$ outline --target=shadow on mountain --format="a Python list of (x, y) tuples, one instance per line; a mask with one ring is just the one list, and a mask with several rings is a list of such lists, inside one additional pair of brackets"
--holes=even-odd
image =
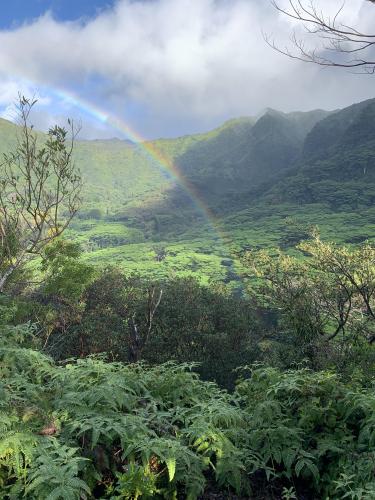
[(204, 216), (200, 207), (204, 206), (216, 217), (224, 216), (247, 206), (261, 193), (267, 190), (291, 168), (301, 156), (306, 136), (320, 119), (324, 118), (329, 113), (319, 110), (306, 113), (294, 113), (286, 114), (269, 110), (256, 121), (249, 119), (233, 120), (223, 127), (219, 133), (211, 138), (194, 144), (176, 159), (175, 163), (181, 174), (186, 180), (189, 187), (188, 191), (176, 185), (164, 192), (162, 198), (155, 203), (147, 204), (128, 215), (144, 221), (152, 221), (155, 231), (162, 234), (193, 229), (195, 225), (201, 226)]

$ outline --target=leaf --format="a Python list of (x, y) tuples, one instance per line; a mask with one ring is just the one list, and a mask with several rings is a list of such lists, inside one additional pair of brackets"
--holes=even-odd
[(303, 458), (296, 463), (295, 470), (297, 476), (298, 478), (302, 470), (305, 466), (305, 461)]
[(318, 481), (320, 476), (319, 471), (317, 467), (313, 462), (309, 461), (307, 461), (306, 464), (306, 469), (307, 467), (313, 476), (316, 482)]
[(297, 476), (298, 477), (304, 468), (308, 469), (316, 481), (318, 481), (320, 476), (319, 471), (317, 467), (311, 460), (307, 459), (300, 459), (297, 463), (295, 467), (295, 471)]
[(172, 482), (174, 478), (176, 469), (176, 459), (175, 457), (171, 457), (167, 459), (166, 458), (166, 463), (168, 471), (169, 478), (169, 482)]

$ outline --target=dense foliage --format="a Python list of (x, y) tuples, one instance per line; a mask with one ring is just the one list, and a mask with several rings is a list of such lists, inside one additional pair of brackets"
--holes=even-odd
[(347, 372), (350, 376), (358, 361), (356, 354), (361, 352), (362, 368), (366, 365), (365, 376), (374, 376), (375, 359), (372, 345), (375, 339), (375, 248), (366, 242), (353, 249), (323, 242), (318, 235), (312, 239), (301, 243), (296, 247), (305, 254), (305, 258), (292, 256), (280, 251), (272, 255), (268, 252), (248, 253), (245, 259), (249, 268), (253, 268), (260, 281), (253, 283), (252, 289), (271, 310), (278, 311), (278, 331), (283, 333), (280, 346), (285, 366), (308, 358), (312, 367), (319, 368), (330, 366)]
[(48, 357), (25, 346), (33, 340), (29, 327), (1, 327), (4, 341), (0, 350), (1, 365), (0, 442), (0, 473), (1, 489), (6, 498), (54, 499), (105, 498), (196, 498), (206, 491), (219, 489), (226, 494), (250, 495), (261, 487), (266, 495), (283, 491), (283, 498), (296, 498), (299, 493), (307, 498), (334, 498), (371, 499), (375, 493), (374, 463), (375, 459), (375, 399), (372, 389), (364, 390), (354, 384), (344, 385), (334, 373), (323, 372), (317, 373), (304, 369), (282, 372), (272, 368), (255, 367), (240, 380), (232, 396), (208, 382), (201, 382), (186, 365), (167, 364), (150, 367), (108, 362), (98, 357), (56, 364)]
[[(190, 278), (151, 283), (113, 268), (96, 269), (82, 261), (78, 245), (59, 239), (44, 249), (39, 284), (30, 288), (9, 287), (9, 296), (1, 296), (1, 338), (0, 359), (1, 393), (0, 478), (5, 498), (149, 498), (221, 498), (343, 498), (370, 500), (375, 494), (374, 466), (375, 462), (374, 337), (375, 261), (374, 249), (369, 243), (351, 248), (325, 243), (317, 236), (297, 246), (305, 255), (297, 258), (286, 254), (248, 253), (242, 264), (258, 275), (247, 299), (231, 295), (222, 283), (205, 287)], [(138, 337), (146, 339), (137, 357), (151, 365), (130, 363), (134, 324)], [(150, 325), (150, 291), (164, 291)], [(21, 321), (30, 320), (37, 326), (16, 326)], [(231, 389), (230, 393), (209, 380)]]
[[(196, 369), (205, 379), (214, 380), (226, 387), (233, 387), (235, 379), (234, 368), (259, 359), (260, 349), (257, 343), (262, 337), (265, 326), (265, 319), (253, 300), (233, 297), (221, 284), (204, 286), (191, 278), (177, 278), (167, 281), (151, 282), (134, 275), (126, 275), (115, 267), (96, 269), (83, 262), (77, 245), (60, 239), (46, 249), (42, 262), (43, 282), (31, 292), (14, 301), (15, 309), (13, 323), (30, 320), (39, 324), (39, 347), (58, 360), (73, 357), (83, 357), (91, 354), (106, 353), (111, 360), (122, 361), (133, 361), (132, 350), (133, 346), (132, 323), (136, 324), (139, 335), (145, 340), (138, 353), (139, 359), (152, 363), (162, 363), (170, 360), (199, 363)], [(148, 329), (150, 291), (155, 291), (155, 297), (162, 291), (162, 297), (152, 321), (150, 333)]]
[(7, 345), (1, 350), (2, 400), (0, 459), (2, 489), (13, 499), (25, 494), (29, 498), (79, 498), (83, 495), (99, 498), (173, 498), (177, 489), (188, 498), (197, 498), (211, 476), (224, 488), (241, 488), (240, 478), (243, 467), (239, 452), (234, 443), (234, 429), (242, 420), (235, 401), (212, 384), (202, 382), (183, 365), (168, 364), (150, 368), (135, 365), (129, 366), (93, 358), (56, 365), (47, 357), (35, 351), (18, 346), (11, 338), (28, 334), (27, 329), (8, 329), (3, 334), (7, 335)]
[[(74, 240), (57, 238), (57, 232), (38, 246), (38, 256), (26, 263), (22, 261), (0, 295), (0, 499), (327, 499), (369, 500), (375, 498), (375, 251), (370, 223), (374, 219), (373, 199), (372, 133), (368, 133), (375, 115), (372, 101), (328, 116), (323, 112), (282, 114), (270, 111), (258, 120), (238, 119), (207, 135), (157, 142), (169, 158), (178, 161), (201, 194), (208, 183), (207, 199), (228, 229), (220, 235), (208, 233), (206, 222), (168, 177), (156, 173), (134, 145), (115, 141), (80, 144), (78, 153), (95, 165), (85, 194), (89, 199), (69, 233)], [(130, 160), (142, 166), (132, 179), (135, 193), (123, 192), (123, 162)], [(22, 230), (11, 243), (0, 237), (0, 258), (7, 266), (15, 257)], [(122, 158), (112, 176), (102, 176), (107, 154)], [(326, 242), (330, 224), (333, 243)], [(315, 223), (323, 222), (320, 238)], [(146, 196), (151, 203), (139, 208)], [(18, 212), (10, 203), (9, 215)], [(0, 133), (7, 125), (0, 121)]]

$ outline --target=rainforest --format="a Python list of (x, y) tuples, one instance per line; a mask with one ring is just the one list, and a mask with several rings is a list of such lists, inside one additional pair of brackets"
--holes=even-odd
[[(74, 7), (47, 1), (21, 11), (9, 6), (0, 17), (0, 60), (9, 71), (0, 76), (0, 499), (60, 500), (120, 499), (215, 500), (374, 500), (375, 494), (375, 104), (371, 88), (375, 64), (371, 61), (372, 35), (366, 35), (366, 16), (375, 15), (372, 3), (360, 0), (347, 25), (344, 7), (299, 1), (271, 2), (266, 9), (240, 1), (220, 2), (120, 0), (106, 4), (97, 0), (90, 5), (79, 1)], [(277, 77), (302, 83), (293, 98), (261, 89), (276, 82), (264, 72), (250, 83), (258, 90), (257, 99), (271, 101), (258, 109), (254, 95), (241, 88), (226, 87), (227, 67), (242, 78), (243, 46), (222, 67), (209, 58), (244, 39), (244, 21), (269, 23), (268, 14), (279, 23), (281, 38), (295, 28), (286, 49), (265, 32), (252, 41), (274, 61), (281, 60)], [(69, 48), (72, 38), (81, 42), (63, 64), (57, 44), (51, 57), (47, 40)], [(316, 37), (311, 51), (298, 39), (305, 35)], [(73, 90), (60, 90), (56, 82), (66, 77)], [(207, 60), (206, 73), (196, 61), (196, 51)], [(34, 59), (27, 65), (17, 40)], [(194, 79), (183, 67), (194, 59)], [(210, 91), (205, 94), (202, 74), (210, 79)], [(133, 72), (132, 57), (144, 48)], [(311, 78), (325, 87), (316, 86), (306, 93)], [(30, 81), (38, 84), (41, 92), (32, 94)], [(154, 104), (167, 98), (169, 107)], [(100, 48), (93, 33), (102, 35)], [(171, 49), (184, 47), (179, 57)], [(340, 77), (350, 85), (344, 92)], [(346, 71), (361, 68), (360, 75)], [(156, 36), (155, 25), (164, 29)]]

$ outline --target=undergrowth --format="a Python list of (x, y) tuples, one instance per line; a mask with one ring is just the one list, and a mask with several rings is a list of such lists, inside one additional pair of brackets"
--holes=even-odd
[(27, 347), (23, 342), (31, 330), (27, 327), (3, 327), (0, 352), (0, 492), (3, 499), (79, 499), (100, 498), (117, 499), (178, 498), (197, 499), (209, 489), (222, 492), (227, 499), (231, 493), (251, 498), (261, 478), (265, 489), (275, 484), (280, 492), (279, 498), (297, 498), (302, 490), (306, 498), (343, 498), (368, 500), (375, 498), (375, 398), (373, 391), (345, 385), (334, 374), (303, 369), (281, 373), (274, 368), (252, 367), (249, 374), (245, 372), (232, 395), (212, 383), (200, 381), (190, 365), (168, 363), (153, 367), (108, 362), (102, 357), (71, 360), (58, 364), (43, 354)]

